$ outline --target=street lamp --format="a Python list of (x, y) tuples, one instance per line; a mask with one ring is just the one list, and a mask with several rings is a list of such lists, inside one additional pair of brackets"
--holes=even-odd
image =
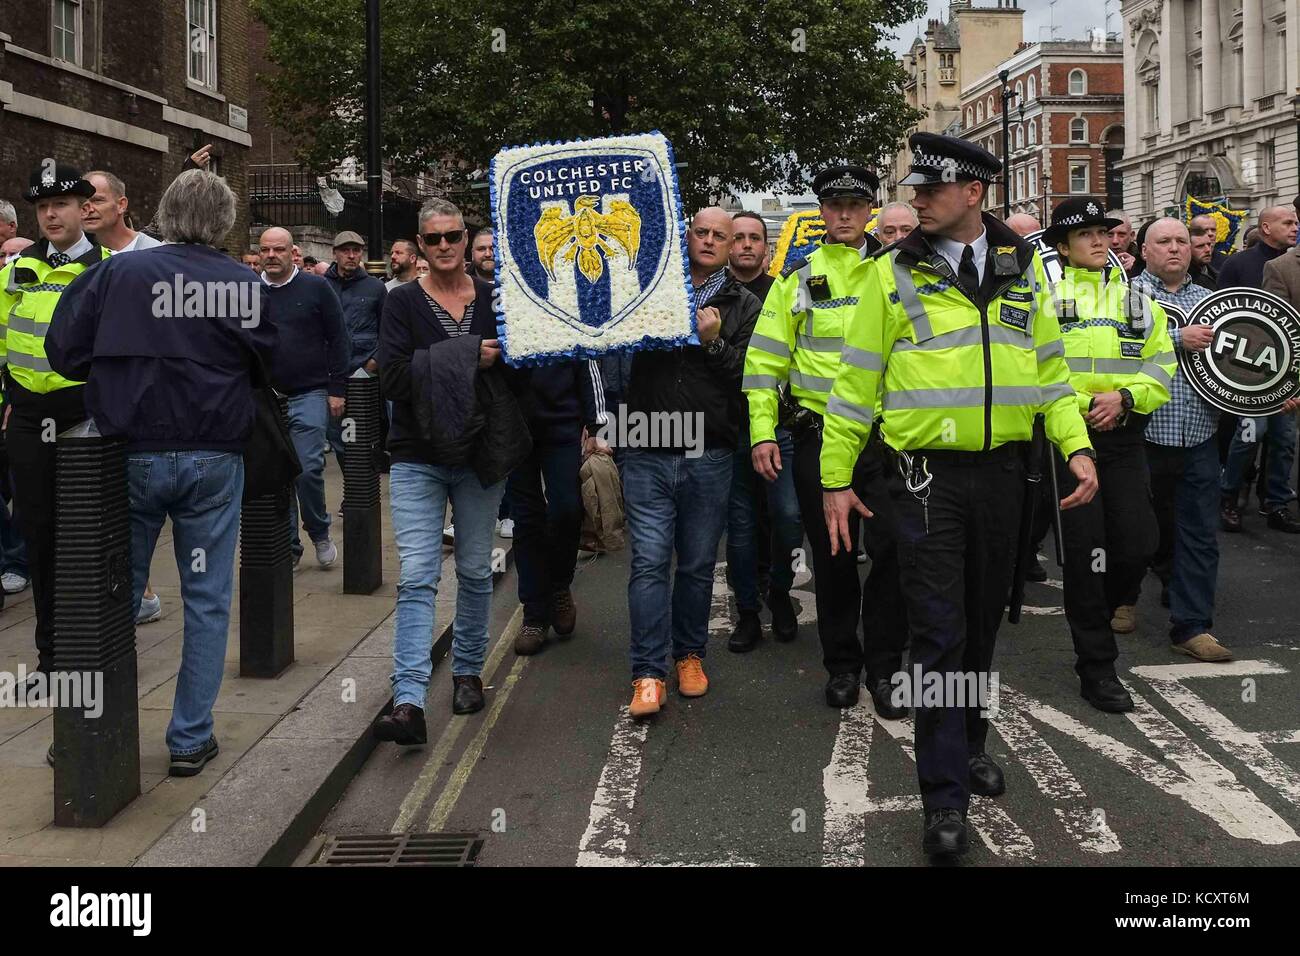
[(1009, 163), (1010, 141), (1008, 108), (1012, 100), (1016, 99), (1017, 93), (1008, 86), (1009, 71), (1004, 69), (999, 72), (1001, 86), (1003, 159), (1004, 182), (1003, 187), (1003, 198), (1004, 220), (1010, 216), (1010, 176)]

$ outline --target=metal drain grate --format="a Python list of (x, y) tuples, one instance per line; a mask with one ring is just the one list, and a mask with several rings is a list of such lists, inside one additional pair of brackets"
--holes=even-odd
[(399, 867), (412, 866), (473, 867), (484, 842), (479, 834), (436, 833), (386, 834), (336, 836), (328, 839), (313, 866), (356, 866)]

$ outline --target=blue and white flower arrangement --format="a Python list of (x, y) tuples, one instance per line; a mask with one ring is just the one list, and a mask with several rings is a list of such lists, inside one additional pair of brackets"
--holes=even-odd
[(505, 148), (494, 157), (489, 172), (491, 208), (497, 248), (496, 291), (498, 332), (506, 361), (512, 366), (539, 365), (580, 357), (595, 358), (609, 352), (684, 345), (696, 331), (686, 248), (685, 224), (672, 147), (658, 131), (652, 133)]

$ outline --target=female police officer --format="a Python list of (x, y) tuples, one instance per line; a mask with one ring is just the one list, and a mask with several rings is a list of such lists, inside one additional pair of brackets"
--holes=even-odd
[[(1101, 203), (1083, 196), (1058, 204), (1043, 238), (1062, 256), (1063, 276), (1051, 288), (1073, 386), (1096, 453), (1100, 491), (1089, 503), (1062, 513), (1065, 612), (1075, 647), (1083, 697), (1101, 711), (1131, 711), (1134, 702), (1116, 676), (1117, 645), (1110, 620), (1125, 595), (1143, 575), (1158, 540), (1157, 524), (1151, 504), (1143, 435), (1150, 414), (1167, 400), (1176, 362), (1163, 309), (1150, 298), (1126, 285), (1124, 272), (1108, 265), (1109, 231), (1120, 222), (1105, 217)], [(1059, 457), (1054, 455), (1062, 494), (1070, 494), (1076, 481)]]

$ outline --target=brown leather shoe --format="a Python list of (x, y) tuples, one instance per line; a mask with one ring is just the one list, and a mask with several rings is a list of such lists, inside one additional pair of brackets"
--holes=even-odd
[(1170, 646), (1176, 652), (1184, 654), (1205, 662), (1225, 662), (1233, 659), (1231, 652), (1223, 646), (1209, 633), (1200, 633), (1182, 643), (1175, 643)]
[(571, 635), (576, 627), (576, 609), (571, 592), (567, 589), (553, 594), (552, 605), (552, 625), (557, 635), (564, 636)]
[(535, 654), (542, 648), (546, 638), (547, 626), (543, 624), (529, 623), (525, 622), (521, 627), (514, 641), (514, 652), (518, 655), (525, 656)]
[(1137, 622), (1136, 607), (1131, 605), (1121, 605), (1116, 608), (1111, 623), (1112, 631), (1116, 634), (1131, 634), (1137, 629)]

